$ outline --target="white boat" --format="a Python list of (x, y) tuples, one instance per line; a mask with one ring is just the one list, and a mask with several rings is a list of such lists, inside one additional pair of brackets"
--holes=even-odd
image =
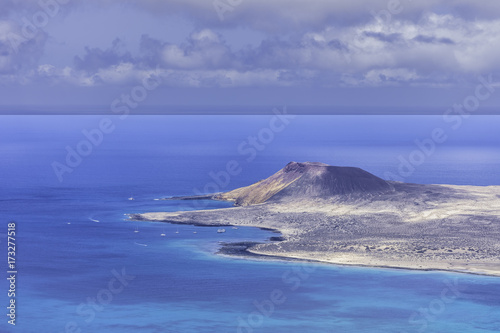
[(236, 229), (234, 230), (238, 229), (238, 227), (234, 227), (233, 225), (232, 229)]
[(132, 197), (129, 197), (128, 200), (131, 201), (136, 199)]
[(219, 229), (218, 228), (217, 233), (224, 233), (227, 231), (224, 229)]
[(161, 234), (162, 237), (165, 237), (166, 235), (164, 229), (163, 232)]
[(137, 226), (136, 229), (135, 228), (134, 233), (139, 233), (139, 230)]
[(179, 234), (179, 232), (178, 227), (175, 233), (178, 234)]
[(197, 234), (196, 230), (195, 232), (194, 230), (193, 234)]

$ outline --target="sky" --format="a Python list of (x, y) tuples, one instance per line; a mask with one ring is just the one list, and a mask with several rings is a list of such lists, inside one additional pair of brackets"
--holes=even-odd
[(19, 110), (30, 108), (57, 107), (70, 110), (93, 106), (109, 109), (125, 101), (126, 96), (132, 96), (131, 107), (176, 106), (215, 107), (283, 105), (354, 109), (359, 107), (377, 110), (386, 108), (443, 110), (457, 103), (466, 103), (468, 97), (477, 95), (477, 85), (487, 83), (479, 100), (481, 108), (495, 111), (500, 104), (500, 64), (500, 2), (496, 0), (423, 0), (417, 1), (403, 0), (167, 0), (0, 0), (0, 109)]

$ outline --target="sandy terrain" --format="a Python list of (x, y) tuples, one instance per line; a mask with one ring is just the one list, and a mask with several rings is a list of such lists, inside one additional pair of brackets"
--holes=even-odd
[(500, 186), (479, 187), (473, 186), (424, 185), (389, 182), (391, 191), (331, 195), (327, 197), (281, 196), (276, 200), (268, 200), (263, 203), (216, 210), (167, 213), (132, 214), (130, 219), (204, 225), (222, 225), (251, 226), (278, 230), (283, 236), (283, 241), (252, 245), (247, 251), (257, 254), (319, 261), (338, 264), (433, 270), (444, 270), (500, 276)]

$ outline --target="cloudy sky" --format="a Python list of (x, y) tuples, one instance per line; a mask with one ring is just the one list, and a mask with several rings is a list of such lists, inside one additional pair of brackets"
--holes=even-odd
[[(500, 2), (496, 0), (418, 0), (214, 0), (0, 0), (0, 62), (1, 106), (17, 107), (58, 105), (69, 108), (85, 105), (109, 106), (117, 97), (134, 92), (142, 105), (310, 105), (348, 107), (389, 107), (444, 108), (466, 99), (480, 82), (480, 76), (489, 80), (500, 90), (500, 35)], [(500, 105), (500, 92), (482, 103), (485, 108)]]

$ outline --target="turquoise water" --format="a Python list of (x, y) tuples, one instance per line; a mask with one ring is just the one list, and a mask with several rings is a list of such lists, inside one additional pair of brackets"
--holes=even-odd
[[(420, 122), (405, 122), (403, 117), (388, 120), (399, 124), (398, 131), (386, 134), (387, 117), (377, 125), (372, 119), (355, 122), (349, 117), (308, 117), (297, 119), (250, 162), (236, 150), (239, 144), (268, 124), (268, 118), (222, 117), (201, 119), (190, 117), (138, 117), (120, 125), (60, 183), (52, 170), (51, 163), (65, 158), (65, 146), (77, 144), (82, 138), (81, 130), (93, 128), (100, 117), (4, 117), (0, 147), (0, 212), (5, 225), (10, 220), (17, 221), (17, 305), (17, 326), (9, 327), (5, 318), (0, 324), (1, 332), (334, 332), (500, 332), (500, 278), (449, 273), (349, 267), (292, 262), (245, 260), (214, 255), (221, 241), (265, 241), (275, 234), (254, 228), (227, 229), (226, 234), (218, 234), (215, 228), (128, 221), (124, 214), (155, 211), (170, 211), (229, 207), (223, 202), (154, 201), (158, 197), (192, 194), (194, 189), (212, 181), (209, 173), (223, 171), (229, 159), (240, 161), (241, 174), (231, 178), (228, 189), (253, 183), (276, 171), (291, 160), (315, 160), (332, 164), (359, 166), (380, 176), (397, 169), (397, 156), (411, 153), (413, 138), (425, 136), (441, 120), (430, 117)], [(445, 144), (407, 179), (414, 182), (488, 185), (500, 185), (498, 135), (490, 128), (499, 127), (497, 118), (481, 117)], [(0, 283), (3, 304), (7, 304), (7, 285), (5, 279)]]

